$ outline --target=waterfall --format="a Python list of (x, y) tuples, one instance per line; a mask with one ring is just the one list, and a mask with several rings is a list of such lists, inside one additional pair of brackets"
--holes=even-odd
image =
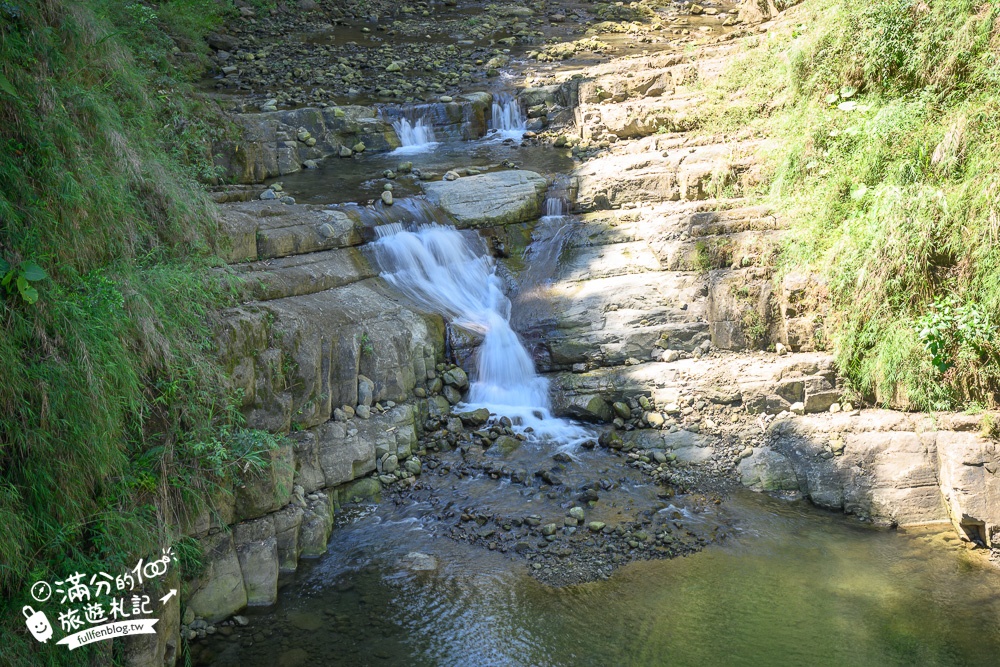
[(577, 220), (567, 214), (569, 205), (565, 188), (553, 187), (547, 196), (544, 207), (545, 215), (541, 217), (532, 234), (532, 241), (525, 253), (526, 266), (519, 276), (519, 286), (514, 298), (515, 307), (511, 321), (522, 330), (530, 324), (536, 326), (540, 323), (550, 323), (554, 325), (557, 319), (552, 307), (552, 302), (547, 293), (559, 272), (559, 259), (566, 243), (577, 224)]
[(565, 202), (562, 197), (552, 196), (548, 196), (545, 201), (545, 212), (544, 217), (563, 217), (565, 214)]
[(521, 430), (531, 427), (531, 436), (567, 444), (575, 444), (589, 437), (585, 430), (566, 421), (552, 417), (549, 409), (548, 382), (536, 373), (531, 357), (510, 325), (511, 302), (503, 293), (493, 260), (487, 253), (481, 238), (473, 234), (462, 234), (451, 226), (426, 225), (410, 230), (397, 223), (376, 228), (378, 239), (374, 245), (375, 257), (384, 279), (422, 308), (442, 315), (454, 325), (482, 336), (466, 409), (485, 407), (492, 412), (510, 417)]
[(491, 114), (491, 134), (503, 138), (521, 139), (526, 129), (526, 120), (516, 98), (507, 94), (496, 94), (493, 99)]
[(423, 117), (413, 119), (402, 116), (391, 124), (403, 145), (394, 152), (401, 153), (415, 153), (433, 149), (437, 144), (433, 126)]

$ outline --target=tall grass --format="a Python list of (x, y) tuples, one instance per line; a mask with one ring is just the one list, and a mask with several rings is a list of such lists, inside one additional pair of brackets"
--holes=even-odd
[(768, 198), (792, 220), (792, 231), (782, 259), (784, 266), (808, 266), (826, 274), (831, 288), (833, 337), (838, 363), (855, 390), (881, 404), (916, 409), (942, 409), (974, 404), (996, 406), (1000, 393), (1000, 249), (997, 244), (1000, 229), (1000, 119), (999, 6), (964, 0), (892, 0), (874, 3), (857, 0), (809, 0), (792, 12), (792, 21), (773, 33), (746, 38), (746, 50), (710, 94), (713, 100), (703, 116), (706, 129), (749, 125), (776, 146), (768, 156), (771, 185)]
[[(178, 538), (167, 520), (232, 475), (236, 464), (261, 463), (260, 452), (276, 444), (272, 435), (245, 430), (213, 356), (209, 312), (233, 301), (235, 288), (208, 272), (220, 237), (212, 208), (197, 179), (212, 179), (208, 140), (227, 127), (191, 94), (185, 78), (207, 50), (201, 37), (234, 8), (227, 2), (176, 0), (149, 5), (106, 1), (28, 0), (0, 3), (0, 257), (15, 267), (28, 260), (42, 266), (50, 278), (34, 283), (40, 295), (35, 304), (0, 289), (0, 521), (6, 538), (0, 541), (0, 665), (86, 664), (96, 653), (38, 644), (27, 634), (20, 611), (32, 580), (54, 580), (74, 571), (112, 571)], [(175, 58), (177, 44), (194, 57)]]

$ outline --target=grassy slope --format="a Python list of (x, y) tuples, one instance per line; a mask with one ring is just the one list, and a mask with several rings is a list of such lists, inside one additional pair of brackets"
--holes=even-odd
[(910, 1), (809, 0), (791, 12), (792, 22), (769, 34), (746, 38), (746, 55), (733, 63), (722, 83), (707, 90), (713, 102), (705, 110), (704, 129), (734, 129), (747, 124), (776, 141), (769, 162), (769, 190), (763, 195), (794, 222), (783, 261), (786, 268), (811, 267), (827, 277), (833, 312), (827, 324), (840, 367), (856, 392), (882, 403), (917, 409), (996, 406), (1000, 387), (1000, 205), (1000, 26), (996, 4), (958, 0)]
[(233, 6), (212, 0), (173, 0), (150, 6), (106, 0), (27, 0), (0, 3), (0, 258), (17, 268), (30, 261), (42, 266), (49, 278), (33, 282), (39, 300), (30, 304), (16, 291), (0, 290), (0, 517), (5, 539), (0, 542), (0, 665), (85, 664), (93, 652), (37, 644), (26, 632), (20, 610), (34, 579), (54, 580), (72, 572), (115, 571), (176, 538), (162, 520), (165, 507), (179, 508), (275, 441), (269, 435), (243, 430), (231, 399), (221, 395), (222, 381), (214, 361), (207, 312), (232, 300), (232, 287), (209, 278), (216, 229), (211, 206), (194, 178), (212, 175), (206, 140), (215, 130), (185, 87), (185, 78), (197, 69), (198, 49), (206, 49), (202, 38)]

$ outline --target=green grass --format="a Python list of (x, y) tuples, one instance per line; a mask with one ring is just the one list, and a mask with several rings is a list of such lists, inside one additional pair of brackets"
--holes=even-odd
[[(995, 408), (1000, 390), (1000, 336), (997, 331), (1000, 302), (1000, 114), (999, 9), (993, 4), (953, 0), (865, 2), (858, 0), (808, 0), (794, 11), (792, 24), (770, 33), (745, 38), (745, 53), (733, 61), (720, 82), (705, 87), (712, 103), (705, 108), (701, 128), (715, 131), (749, 127), (770, 141), (765, 172), (771, 186), (765, 198), (792, 221), (792, 230), (780, 262), (786, 268), (810, 267), (827, 275), (833, 314), (827, 320), (839, 366), (855, 390), (873, 402), (915, 409), (950, 409), (972, 402)], [(981, 314), (970, 330), (972, 320), (942, 316), (941, 303)], [(941, 325), (930, 334), (927, 323), (934, 321)]]
[[(214, 179), (209, 143), (227, 132), (226, 124), (192, 96), (188, 82), (207, 53), (203, 38), (233, 8), (229, 2), (178, 0), (148, 5), (97, 0), (73, 3), (66, 0), (6, 1), (0, 5), (0, 256), (13, 266), (40, 265), (49, 277), (33, 282), (39, 296), (35, 304), (0, 289), (0, 521), (6, 532), (0, 547), (0, 624), (4, 629), (0, 665), (87, 664), (103, 647), (75, 650), (36, 643), (26, 632), (20, 610), (32, 580), (61, 578), (72, 571), (113, 571), (180, 539), (169, 518), (193, 510), (241, 470), (260, 466), (275, 437), (245, 428), (214, 356), (209, 313), (233, 302), (240, 287), (210, 273), (220, 236), (212, 206), (197, 181)], [(186, 547), (184, 560), (192, 568), (197, 560)]]

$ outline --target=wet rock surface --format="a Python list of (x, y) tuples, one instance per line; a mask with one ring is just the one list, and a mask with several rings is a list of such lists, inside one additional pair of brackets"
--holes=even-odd
[(565, 585), (608, 577), (615, 568), (637, 560), (674, 557), (695, 552), (707, 544), (725, 537), (728, 528), (724, 523), (701, 519), (706, 507), (720, 503), (722, 490), (716, 482), (710, 492), (698, 491), (697, 476), (676, 463), (673, 468), (653, 465), (647, 451), (630, 455), (600, 451), (573, 456), (553, 454), (530, 442), (509, 453), (498, 451), (512, 435), (495, 435), (492, 446), (484, 448), (490, 436), (476, 435), (466, 440), (459, 436), (455, 449), (436, 445), (422, 458), (423, 474), (413, 484), (392, 489), (385, 495), (394, 505), (404, 507), (415, 503), (425, 507), (424, 528), (447, 538), (505, 554), (526, 564), (529, 574), (550, 585)]

